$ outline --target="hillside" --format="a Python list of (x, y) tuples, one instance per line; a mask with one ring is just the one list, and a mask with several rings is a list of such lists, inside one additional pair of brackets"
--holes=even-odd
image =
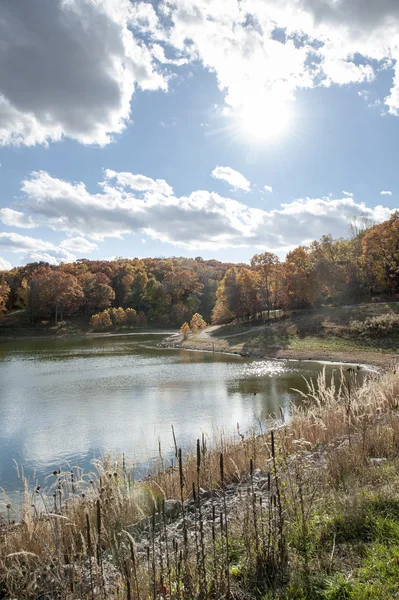
[(399, 355), (399, 303), (366, 304), (313, 310), (294, 311), (285, 317), (276, 318), (264, 323), (253, 321), (242, 321), (227, 325), (209, 327), (204, 331), (190, 336), (181, 346), (189, 348), (240, 353), (261, 357), (290, 358), (369, 363), (383, 365)]

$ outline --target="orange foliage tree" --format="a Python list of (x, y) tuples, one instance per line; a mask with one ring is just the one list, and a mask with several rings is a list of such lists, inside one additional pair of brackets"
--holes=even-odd
[(366, 232), (362, 240), (362, 258), (361, 262), (362, 266), (363, 277), (370, 294), (373, 292), (391, 294), (399, 292), (399, 213), (397, 210), (389, 220), (371, 228)]
[(76, 311), (83, 302), (84, 296), (82, 288), (75, 276), (63, 271), (44, 266), (36, 270), (32, 275), (30, 301), (34, 312), (41, 317), (49, 317), (54, 316), (56, 321), (72, 314)]

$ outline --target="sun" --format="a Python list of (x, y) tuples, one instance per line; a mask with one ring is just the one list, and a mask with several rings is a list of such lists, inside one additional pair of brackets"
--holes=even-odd
[(244, 135), (252, 139), (260, 142), (277, 138), (284, 134), (288, 129), (291, 118), (291, 113), (290, 108), (284, 100), (274, 99), (264, 99), (260, 100), (249, 100), (241, 110), (239, 115), (240, 123), (240, 127)]

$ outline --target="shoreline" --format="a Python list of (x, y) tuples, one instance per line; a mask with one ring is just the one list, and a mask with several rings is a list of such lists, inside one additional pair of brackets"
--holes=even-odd
[(361, 365), (378, 369), (389, 369), (399, 358), (399, 353), (387, 353), (375, 351), (363, 351), (359, 350), (337, 351), (320, 349), (316, 350), (307, 350), (284, 348), (271, 346), (263, 348), (257, 348), (249, 351), (242, 348), (239, 344), (232, 348), (226, 348), (225, 340), (209, 338), (197, 337), (201, 334), (195, 334), (196, 338), (183, 341), (169, 337), (163, 347), (187, 350), (227, 354), (249, 358), (280, 360), (304, 361), (347, 364), (350, 365)]
[(170, 330), (153, 329), (155, 330), (132, 330), (120, 331), (98, 332), (86, 332), (58, 334), (46, 332), (41, 334), (23, 335), (0, 335), (0, 345), (4, 342), (15, 342), (49, 340), (60, 340), (75, 339), (77, 340), (126, 336), (147, 335), (160, 335), (169, 336), (176, 335), (176, 333)]
[(341, 350), (337, 351), (321, 349), (311, 350), (284, 348), (277, 346), (270, 346), (248, 350), (237, 340), (237, 344), (232, 347), (227, 345), (226, 338), (211, 338), (205, 330), (196, 334), (192, 334), (188, 340), (184, 341), (178, 330), (145, 329), (141, 330), (114, 331), (104, 332), (81, 332), (60, 334), (47, 332), (41, 334), (23, 335), (0, 335), (0, 348), (2, 343), (19, 342), (69, 340), (77, 340), (151, 335), (164, 336), (163, 340), (157, 345), (158, 348), (195, 351), (211, 353), (226, 354), (248, 358), (279, 360), (304, 361), (361, 365), (381, 369), (386, 369), (399, 359), (399, 354), (387, 352), (354, 350)]

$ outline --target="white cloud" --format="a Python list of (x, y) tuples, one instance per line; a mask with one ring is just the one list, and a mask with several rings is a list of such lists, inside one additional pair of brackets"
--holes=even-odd
[(21, 235), (17, 233), (10, 233), (0, 232), (0, 250), (16, 253), (27, 253), (25, 257), (21, 260), (25, 263), (43, 260), (52, 264), (58, 264), (62, 262), (71, 262), (77, 259), (74, 255), (64, 248), (60, 248), (51, 243), (40, 239)]
[(28, 264), (34, 262), (43, 262), (47, 263), (51, 265), (58, 265), (62, 263), (67, 263), (75, 261), (76, 257), (70, 253), (66, 253), (63, 255), (58, 252), (51, 252), (31, 251), (26, 254), (22, 259), (22, 264)]
[(52, 0), (48, 2), (33, 2), (29, 0), (0, 3), (0, 144), (38, 144), (68, 136), (85, 144), (107, 144), (112, 134), (123, 131), (130, 116), (130, 101), (136, 85), (144, 90), (167, 89), (167, 81), (155, 68), (152, 52), (132, 31), (128, 24), (138, 29), (143, 19), (155, 27), (158, 19), (155, 14), (151, 16), (151, 10), (135, 9), (128, 0)]
[(354, 194), (352, 192), (344, 191), (343, 189), (342, 194), (343, 192), (344, 196), (352, 198), (354, 197)]
[(62, 241), (59, 245), (60, 248), (70, 251), (76, 254), (80, 254), (82, 256), (92, 252), (98, 249), (97, 244), (93, 243), (82, 237), (75, 237), (71, 238), (68, 238)]
[(332, 85), (368, 84), (382, 68), (392, 70), (391, 90), (384, 100), (389, 113), (399, 116), (399, 3), (395, 0), (347, 0), (339, 2), (335, 0), (212, 0), (173, 0), (157, 3), (157, 10), (150, 2), (123, 0), (56, 0), (34, 3), (30, 0), (0, 2), (0, 144), (36, 144), (69, 137), (85, 144), (105, 144), (125, 128), (130, 118), (130, 102), (135, 89), (166, 91), (170, 75), (166, 70), (198, 61), (214, 75), (228, 105), (234, 112), (250, 108), (255, 97), (257, 108), (295, 100), (297, 90)]
[(44, 241), (40, 239), (27, 236), (23, 236), (17, 233), (8, 233), (2, 232), (0, 235), (0, 248), (7, 251), (14, 252), (18, 252), (36, 250), (52, 250), (56, 247), (52, 243)]
[[(399, 68), (394, 63), (399, 57), (399, 3), (395, 0), (380, 2), (373, 0), (326, 0), (322, 2), (315, 0), (175, 0), (160, 4), (164, 24), (161, 29), (158, 21), (153, 27), (148, 23), (147, 32), (192, 60), (200, 60), (205, 67), (216, 75), (219, 88), (226, 94), (226, 103), (233, 108), (245, 107), (254, 98), (263, 98), (266, 103), (271, 96), (283, 101), (295, 98), (297, 90), (321, 86), (359, 84), (368, 83), (374, 79), (378, 70), (394, 67), (396, 73)], [(394, 74), (391, 92), (385, 100), (391, 114), (399, 114), (399, 74)]]
[(118, 173), (112, 170), (106, 169), (105, 172), (106, 179), (115, 179), (120, 186), (130, 188), (137, 191), (157, 191), (168, 196), (173, 194), (173, 188), (167, 184), (165, 180), (160, 179), (154, 180), (146, 176), (138, 174), (134, 174), (127, 172), (122, 172)]
[(32, 228), (36, 227), (35, 221), (30, 217), (21, 212), (8, 208), (2, 208), (0, 211), (0, 221), (4, 224), (12, 227), (27, 228)]
[(257, 109), (295, 100), (297, 90), (332, 85), (368, 84), (383, 69), (392, 71), (391, 89), (384, 101), (389, 113), (399, 116), (399, 3), (395, 0), (347, 0), (339, 2), (335, 0), (212, 0), (172, 0), (155, 4), (136, 0), (54, 0), (34, 3), (30, 0), (0, 2), (0, 144), (36, 144), (69, 137), (85, 144), (105, 144), (125, 128), (130, 118), (130, 102), (135, 89), (166, 91), (171, 74), (167, 70), (198, 61), (215, 76), (227, 104), (234, 112), (250, 108), (255, 97)]
[(266, 185), (265, 184), (264, 189), (265, 191), (269, 193), (271, 193), (273, 190), (272, 186)]
[(10, 270), (12, 267), (11, 263), (10, 263), (6, 260), (0, 257), (0, 271), (5, 270)]
[[(349, 225), (355, 217), (367, 216), (377, 223), (389, 218), (392, 211), (381, 205), (371, 208), (349, 196), (339, 199), (323, 198), (311, 198), (299, 199), (270, 211), (254, 208), (230, 198), (204, 190), (194, 191), (186, 197), (166, 196), (157, 190), (133, 193), (119, 186), (115, 175), (116, 186), (112, 186), (109, 180), (100, 184), (101, 193), (90, 193), (83, 183), (71, 183), (54, 178), (44, 172), (35, 172), (22, 183), (23, 202), (27, 215), (40, 220), (41, 225), (72, 235), (83, 236), (96, 240), (121, 236), (132, 233), (192, 250), (208, 249), (216, 251), (221, 248), (236, 247), (248, 247), (284, 252), (310, 239), (329, 233), (336, 237), (346, 236)], [(23, 250), (51, 254), (55, 260), (62, 260), (61, 252), (66, 252), (64, 240), (58, 248), (47, 242), (13, 234), (0, 234), (0, 248), (17, 251)]]
[(392, 196), (392, 191), (384, 190), (380, 192), (380, 195), (383, 195)]
[(224, 180), (236, 189), (241, 189), (245, 191), (249, 191), (251, 186), (250, 181), (245, 178), (242, 174), (235, 170), (229, 167), (225, 167), (217, 166), (212, 172), (212, 176), (217, 179)]

